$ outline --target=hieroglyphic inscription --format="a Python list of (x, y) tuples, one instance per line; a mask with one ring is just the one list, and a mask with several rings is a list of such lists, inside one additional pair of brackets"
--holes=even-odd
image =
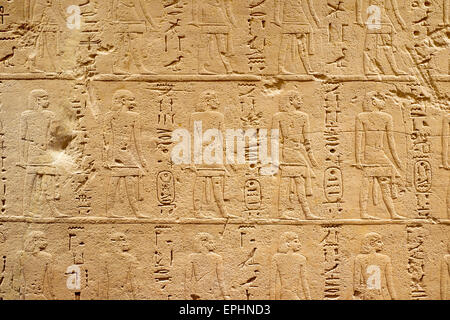
[(89, 269), (87, 265), (85, 249), (86, 247), (86, 235), (83, 227), (69, 227), (68, 232), (68, 238), (69, 236), (68, 244), (69, 250), (72, 256), (72, 263), (66, 270), (66, 274), (68, 277), (67, 282), (67, 286), (69, 290), (73, 291), (74, 299), (77, 300), (86, 299), (85, 295), (87, 295), (90, 289), (94, 286), (90, 278)]
[(184, 23), (183, 18), (183, 14), (185, 11), (185, 2), (177, 0), (165, 0), (163, 3), (165, 19), (163, 26), (164, 32), (164, 52), (168, 54), (169, 58), (163, 67), (165, 67), (177, 72), (181, 70), (181, 64), (183, 63), (184, 55), (184, 43), (186, 35), (182, 25)]
[(257, 295), (256, 291), (261, 285), (262, 278), (261, 273), (261, 263), (259, 260), (259, 251), (257, 229), (255, 226), (247, 225), (242, 225), (238, 227), (239, 233), (239, 259), (238, 269), (241, 276), (237, 278), (235, 286), (238, 288), (241, 298), (248, 300), (253, 300)]
[(411, 107), (410, 115), (412, 119), (413, 129), (410, 137), (413, 146), (412, 155), (414, 166), (414, 173), (413, 177), (414, 181), (414, 186), (416, 193), (417, 206), (416, 207), (418, 217), (424, 218), (430, 215), (431, 211), (431, 202), (430, 202), (432, 182), (432, 167), (430, 162), (432, 151), (432, 147), (430, 139), (431, 134), (430, 121), (427, 116), (426, 109), (426, 105), (423, 103), (413, 103)]
[(327, 212), (327, 216), (333, 217), (337, 217), (343, 210), (341, 206), (344, 190), (342, 167), (342, 157), (340, 137), (341, 126), (340, 125), (341, 110), (339, 94), (339, 85), (335, 85), (325, 92), (325, 103), (324, 107), (325, 111), (325, 126), (324, 135), (326, 150), (326, 157), (325, 159), (327, 166), (324, 172), (324, 179), (323, 186), (326, 200), (324, 204), (324, 207)]
[(168, 291), (169, 287), (172, 282), (173, 276), (174, 258), (175, 260), (174, 252), (174, 248), (173, 233), (170, 226), (156, 226), (154, 230), (155, 238), (154, 265), (154, 272), (153, 270), (154, 279), (158, 286), (160, 290), (164, 292), (164, 296), (170, 300), (170, 291)]
[(334, 72), (340, 72), (344, 68), (348, 67), (348, 52), (349, 48), (346, 44), (349, 24), (349, 14), (344, 0), (327, 0), (327, 10), (325, 19), (327, 24), (327, 33), (328, 39), (327, 44), (331, 47), (327, 51), (327, 66)]
[(425, 271), (426, 254), (424, 249), (427, 232), (422, 226), (407, 226), (407, 243), (409, 256), (408, 259), (408, 272), (410, 276), (410, 295), (411, 299), (418, 300), (427, 299), (428, 295), (424, 277), (426, 276)]
[(0, 4), (0, 299), (328, 299), (449, 299), (448, 231), (450, 212), (449, 147), (450, 0), (114, 0), (108, 1), (10, 0)]
[(324, 274), (325, 278), (324, 287), (324, 300), (337, 300), (341, 298), (341, 280), (342, 282), (341, 275), (341, 257), (339, 243), (339, 227), (335, 226), (323, 226), (323, 240), (321, 241), (324, 257)]
[(250, 52), (247, 55), (250, 72), (255, 73), (259, 73), (265, 69), (267, 65), (266, 58), (266, 52), (267, 40), (266, 29), (268, 28), (269, 20), (267, 10), (267, 0), (248, 0), (249, 13), (248, 24), (248, 34), (249, 38), (247, 44)]

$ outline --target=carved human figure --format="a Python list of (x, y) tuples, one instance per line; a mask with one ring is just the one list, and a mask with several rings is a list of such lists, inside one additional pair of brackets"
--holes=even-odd
[[(450, 170), (450, 160), (449, 162), (450, 156), (449, 150), (450, 134), (450, 114), (447, 114), (444, 118), (443, 122), (442, 137), (442, 152), (443, 166), (446, 170)], [(449, 181), (447, 191), (447, 216), (450, 220), (450, 178)]]
[(232, 40), (230, 35), (231, 27), (236, 25), (233, 14), (230, 0), (194, 0), (193, 21), (193, 25), (200, 27), (200, 31), (201, 37), (199, 49), (199, 74), (213, 74), (218, 73), (210, 69), (211, 63), (215, 62), (215, 56), (218, 56), (228, 75), (234, 72), (231, 64), (229, 58), (233, 53)]
[(186, 299), (199, 300), (212, 300), (223, 299), (228, 300), (230, 298), (225, 285), (224, 274), (223, 260), (221, 256), (215, 252), (216, 249), (213, 236), (208, 233), (200, 233), (195, 236), (195, 252), (189, 255), (186, 265), (185, 272), (185, 281), (184, 286)]
[(271, 299), (280, 300), (301, 300), (301, 296), (310, 301), (311, 297), (306, 274), (307, 259), (300, 253), (301, 244), (296, 233), (292, 232), (285, 232), (281, 237), (280, 246), (278, 252), (272, 257), (271, 274), (270, 283), (271, 281), (270, 295)]
[[(194, 210), (197, 216), (202, 216), (202, 206), (211, 204), (212, 198), (222, 217), (234, 217), (227, 212), (225, 205), (224, 196), (225, 175), (226, 171), (223, 163), (214, 163), (208, 164), (206, 160), (201, 158), (201, 163), (196, 163), (195, 168), (196, 175), (195, 179), (193, 195), (194, 201)], [(223, 135), (224, 127), (224, 115), (218, 111), (220, 104), (216, 91), (206, 90), (200, 96), (199, 102), (196, 107), (196, 112), (192, 113), (190, 119), (190, 124), (191, 132), (203, 136), (203, 134), (209, 130), (216, 130)], [(203, 143), (200, 147), (204, 153)], [(207, 145), (206, 141), (202, 141)]]
[[(280, 167), (281, 175), (279, 190), (278, 210), (281, 218), (292, 219), (287, 213), (292, 210), (292, 204), (297, 201), (301, 206), (306, 219), (317, 219), (319, 218), (311, 213), (306, 197), (312, 195), (311, 179), (312, 173), (311, 166), (317, 167), (317, 163), (314, 157), (311, 145), (309, 116), (305, 113), (300, 111), (304, 102), (296, 91), (289, 91), (282, 96), (280, 102), (280, 111), (274, 115), (272, 122), (272, 130), (279, 130), (280, 140), (282, 146), (281, 161)], [(284, 212), (284, 206), (288, 206), (288, 211)]]
[(353, 287), (353, 298), (357, 300), (385, 300), (389, 298), (393, 300), (397, 299), (396, 293), (393, 280), (393, 270), (390, 258), (386, 255), (380, 253), (383, 247), (382, 237), (377, 233), (367, 233), (362, 241), (361, 252), (354, 260)]
[(360, 113), (356, 118), (356, 168), (363, 170), (363, 177), (360, 194), (361, 219), (377, 219), (371, 216), (367, 213), (370, 186), (372, 185), (372, 199), (377, 206), (378, 194), (377, 183), (381, 189), (382, 198), (387, 209), (392, 219), (400, 219), (404, 218), (396, 212), (393, 199), (397, 197), (397, 180), (400, 176), (399, 172), (386, 154), (384, 144), (384, 139), (387, 138), (389, 151), (394, 161), (397, 168), (401, 170), (401, 163), (397, 154), (393, 132), (393, 117), (389, 114), (383, 111), (385, 107), (385, 96), (377, 92), (370, 92), (365, 96), (364, 107), (364, 112)]
[(102, 297), (108, 300), (132, 300), (136, 299), (137, 291), (137, 284), (136, 271), (139, 265), (138, 261), (130, 252), (130, 247), (125, 234), (120, 232), (114, 232), (110, 238), (110, 251), (104, 259), (103, 272), (103, 284), (101, 293)]
[(44, 90), (38, 89), (31, 91), (29, 98), (29, 106), (31, 110), (24, 111), (21, 115), (20, 120), (20, 130), (19, 153), (20, 159), (18, 165), (26, 170), (26, 174), (23, 193), (23, 214), (29, 216), (39, 216), (35, 210), (44, 210), (43, 207), (46, 203), (54, 217), (64, 217), (64, 215), (58, 211), (55, 204), (55, 200), (59, 199), (59, 186), (57, 169), (55, 168), (51, 154), (51, 145), (55, 140), (54, 134), (55, 124), (55, 114), (49, 110), (50, 105), (48, 93)]
[(24, 244), (24, 250), (18, 252), (16, 264), (14, 268), (12, 282), (13, 288), (19, 295), (20, 299), (27, 300), (35, 300), (54, 299), (53, 286), (53, 262), (52, 255), (45, 251), (48, 245), (46, 237), (44, 233), (40, 231), (31, 231), (25, 235)]
[(144, 57), (141, 45), (144, 39), (143, 35), (149, 25), (152, 30), (156, 28), (154, 21), (149, 13), (143, 0), (112, 0), (111, 14), (113, 21), (119, 28), (116, 34), (116, 43), (121, 43), (117, 50), (117, 56), (113, 66), (113, 72), (117, 74), (126, 74), (132, 72), (132, 67), (137, 68), (137, 71), (144, 74), (155, 74), (147, 69), (144, 63)]
[(288, 53), (295, 64), (300, 59), (304, 69), (307, 74), (314, 74), (312, 69), (309, 57), (313, 52), (313, 32), (312, 27), (305, 12), (309, 12), (317, 27), (321, 24), (315, 10), (312, 0), (277, 0), (275, 7), (275, 19), (274, 23), (282, 28), (281, 35), (281, 43), (279, 51), (279, 72), (282, 74), (290, 74), (297, 73), (289, 71), (287, 67), (288, 63)]
[(449, 241), (447, 245), (448, 253), (448, 254), (443, 257), (441, 265), (441, 280), (440, 278), (441, 284), (440, 282), (441, 298), (442, 300), (446, 300), (450, 299), (450, 296), (448, 290), (449, 288), (448, 283), (449, 285), (450, 275), (450, 243)]
[(138, 200), (141, 200), (139, 186), (140, 178), (143, 174), (146, 167), (146, 163), (142, 155), (140, 114), (134, 111), (136, 104), (136, 99), (134, 94), (127, 90), (118, 90), (113, 94), (111, 111), (107, 113), (105, 117), (103, 130), (104, 138), (104, 148), (103, 159), (105, 167), (110, 171), (110, 176), (108, 185), (106, 209), (108, 217), (120, 217), (112, 213), (121, 184), (125, 187), (128, 202), (135, 217), (141, 218), (145, 216), (139, 213)]
[(66, 25), (64, 12), (61, 4), (61, 0), (26, 0), (24, 9), (25, 16), (25, 20), (33, 25), (37, 26), (38, 35), (33, 52), (29, 55), (27, 62), (27, 67), (33, 71), (40, 71), (39, 67), (47, 69), (46, 71), (59, 71), (60, 69), (56, 58), (62, 54), (62, 35), (63, 27)]
[[(403, 75), (407, 74), (398, 67), (395, 56), (396, 48), (393, 42), (393, 35), (397, 32), (388, 11), (392, 10), (396, 20), (401, 25), (402, 29), (406, 29), (406, 25), (399, 11), (397, 0), (370, 0), (367, 7), (363, 7), (363, 0), (356, 0), (356, 18), (357, 22), (360, 26), (365, 27), (366, 32), (363, 53), (363, 59), (364, 71), (366, 75), (370, 75), (387, 74), (388, 70), (383, 65), (383, 56), (387, 59), (390, 66), (395, 75)], [(368, 14), (367, 20), (363, 20), (363, 12)]]

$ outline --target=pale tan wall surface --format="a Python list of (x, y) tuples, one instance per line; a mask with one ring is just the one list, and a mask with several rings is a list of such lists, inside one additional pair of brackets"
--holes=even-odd
[[(1, 150), (0, 195), (0, 296), (5, 299), (95, 299), (305, 299), (449, 299), (450, 290), (449, 221), (450, 211), (449, 16), (449, 0), (258, 0), (90, 0), (17, 0), (0, 2), (0, 138)], [(199, 164), (176, 164), (171, 158), (171, 133), (177, 129), (190, 129), (194, 120), (202, 120), (205, 130), (216, 126), (225, 137), (226, 129), (280, 129), (280, 169), (272, 176), (262, 174), (262, 163), (218, 166), (212, 171)], [(368, 6), (380, 8), (380, 25), (369, 25)], [(66, 285), (80, 275), (78, 290)]]

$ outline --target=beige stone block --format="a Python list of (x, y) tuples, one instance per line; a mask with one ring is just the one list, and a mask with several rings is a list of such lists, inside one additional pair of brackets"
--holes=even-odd
[(369, 0), (118, 0), (114, 1), (38, 0), (2, 1), (0, 12), (0, 299), (326, 299), (330, 300), (415, 299), (450, 299), (450, 224), (449, 1)]

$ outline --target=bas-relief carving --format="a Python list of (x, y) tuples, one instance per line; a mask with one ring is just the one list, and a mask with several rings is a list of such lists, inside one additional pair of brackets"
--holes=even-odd
[(118, 215), (112, 213), (118, 195), (118, 191), (124, 189), (130, 206), (133, 213), (136, 217), (145, 217), (139, 212), (138, 201), (140, 199), (139, 188), (139, 180), (145, 173), (146, 162), (141, 155), (141, 125), (139, 117), (139, 113), (133, 112), (136, 105), (134, 94), (127, 90), (118, 90), (113, 94), (111, 111), (105, 115), (104, 126), (104, 154), (103, 161), (110, 172), (110, 177), (108, 187), (106, 209), (108, 217), (118, 217)]
[(111, 19), (116, 31), (116, 35), (115, 44), (120, 43), (117, 49), (117, 57), (113, 65), (113, 73), (117, 74), (130, 73), (134, 70), (140, 73), (149, 74), (153, 73), (146, 68), (143, 62), (143, 58), (141, 45), (143, 34), (148, 27), (155, 28), (155, 24), (151, 16), (147, 11), (146, 6), (142, 0), (125, 1), (121, 0), (113, 0), (111, 10)]
[(390, 258), (386, 255), (380, 253), (382, 249), (383, 245), (382, 239), (380, 235), (376, 233), (369, 233), (365, 235), (361, 245), (361, 254), (357, 255), (354, 262), (354, 278), (353, 282), (354, 290), (354, 299), (359, 300), (376, 300), (397, 299), (397, 296), (393, 279), (393, 267)]
[[(403, 218), (401, 215), (397, 214), (392, 200), (396, 195), (397, 191), (396, 180), (399, 176), (398, 168), (401, 170), (401, 162), (397, 154), (393, 133), (393, 121), (392, 116), (383, 111), (386, 98), (381, 94), (377, 92), (369, 92), (364, 102), (364, 111), (357, 116), (356, 121), (356, 167), (363, 171), (363, 180), (361, 188), (360, 202), (361, 210), (361, 218), (365, 219), (372, 218), (368, 215), (367, 208), (367, 204), (369, 196), (369, 184), (371, 184), (372, 190), (372, 197), (375, 204), (378, 200), (378, 184), (381, 190), (383, 201), (392, 219), (399, 219)], [(384, 150), (384, 141), (387, 137), (388, 145), (387, 149), (394, 160), (393, 164)]]
[(200, 27), (200, 42), (198, 63), (200, 74), (209, 74), (216, 73), (208, 68), (216, 60), (219, 55), (219, 60), (225, 69), (225, 73), (233, 73), (233, 68), (228, 57), (233, 54), (233, 47), (230, 32), (235, 23), (230, 1), (222, 0), (209, 0), (205, 1), (194, 1), (193, 16), (193, 25)]
[[(310, 300), (311, 296), (307, 278), (307, 259), (301, 254), (299, 252), (301, 244), (296, 233), (286, 232), (281, 237), (280, 242), (279, 252), (273, 256), (271, 271), (273, 273), (271, 277), (271, 282), (273, 289), (271, 287), (271, 297), (275, 299), (292, 300), (300, 300), (300, 297)], [(280, 283), (279, 289), (277, 286), (278, 280)]]
[(44, 232), (40, 231), (30, 231), (25, 235), (24, 240), (23, 249), (17, 252), (17, 260), (12, 277), (12, 287), (17, 293), (20, 299), (30, 300), (54, 299), (53, 280), (54, 262), (51, 254), (46, 251), (48, 243)]
[[(397, 75), (405, 75), (406, 73), (398, 68), (395, 56), (396, 47), (393, 41), (393, 37), (396, 31), (393, 21), (388, 12), (390, 7), (396, 22), (402, 29), (406, 29), (406, 25), (399, 11), (399, 8), (396, 0), (377, 0), (369, 1), (368, 6), (364, 6), (362, 0), (357, 0), (357, 23), (365, 28), (364, 63), (363, 61), (365, 75), (386, 74), (387, 72), (386, 68), (383, 64), (380, 56), (385, 56), (393, 73)], [(370, 6), (376, 6), (380, 16), (376, 18), (372, 18), (375, 12), (369, 9)], [(375, 20), (379, 27), (373, 29), (369, 24), (373, 22)], [(363, 21), (363, 12), (370, 15)]]
[[(450, 201), (450, 183), (448, 175), (449, 118), (448, 81), (448, 0), (432, 3), (395, 0), (370, 1), (298, 0), (249, 1), (110, 1), (106, 6), (94, 1), (80, 5), (81, 29), (68, 29), (65, 1), (24, 0), (0, 6), (0, 112), (2, 224), (10, 230), (0, 243), (0, 294), (2, 298), (41, 299), (47, 298), (106, 299), (166, 298), (171, 299), (352, 299), (448, 299), (448, 251), (429, 251), (447, 241)], [(261, 175), (261, 162), (252, 155), (256, 145), (247, 145), (244, 156), (256, 163), (243, 165), (193, 163), (185, 167), (174, 164), (170, 157), (175, 144), (170, 135), (178, 128), (190, 130), (192, 140), (215, 128), (225, 137), (226, 129), (280, 130), (279, 169), (271, 176)], [(69, 229), (69, 252), (66, 235), (58, 236), (53, 228), (74, 222), (81, 230)], [(382, 238), (403, 248), (388, 256), (382, 253)], [(439, 278), (432, 277), (427, 255), (440, 263)], [(143, 226), (148, 242), (135, 242), (136, 226)], [(69, 253), (72, 266), (59, 266), (58, 257)], [(342, 240), (350, 234), (363, 242), (360, 254), (357, 244)], [(78, 280), (81, 286), (68, 288), (60, 279)], [(201, 152), (213, 152), (210, 141), (202, 141)], [(31, 227), (25, 231), (13, 231), (12, 223)], [(127, 226), (127, 231), (111, 231), (110, 226)], [(33, 230), (32, 226), (49, 225), (45, 232)], [(380, 9), (379, 21), (373, 17), (373, 5)], [(379, 22), (380, 28), (371, 28), (370, 21)]]
[(215, 253), (215, 245), (213, 236), (208, 233), (200, 233), (195, 236), (195, 252), (190, 254), (186, 262), (185, 277), (185, 289), (186, 299), (199, 300), (207, 300), (228, 299), (230, 298), (225, 284), (223, 259), (219, 254)]
[(82, 227), (69, 227), (68, 233), (69, 239), (69, 250), (72, 258), (71, 262), (72, 264), (67, 268), (66, 273), (70, 279), (68, 279), (68, 283), (70, 283), (70, 288), (73, 293), (73, 298), (76, 300), (86, 299), (86, 296), (89, 297), (90, 289), (94, 287), (90, 272), (90, 267), (87, 261), (86, 252), (86, 246), (87, 238)]
[(30, 110), (25, 111), (21, 114), (20, 135), (20, 158), (18, 166), (26, 170), (26, 175), (23, 193), (24, 197), (23, 206), (23, 211), (24, 215), (38, 216), (41, 214), (31, 212), (37, 208), (42, 212), (42, 206), (47, 204), (52, 216), (65, 216), (55, 207), (55, 200), (59, 199), (58, 182), (58, 174), (53, 163), (54, 161), (50, 153), (50, 146), (53, 142), (55, 126), (55, 114), (48, 110), (50, 103), (48, 93), (44, 90), (38, 89), (32, 91), (29, 96), (29, 106)]
[(310, 62), (309, 56), (314, 53), (314, 44), (312, 26), (305, 13), (305, 8), (307, 8), (317, 27), (321, 24), (315, 11), (313, 1), (307, 0), (281, 0), (277, 2), (275, 12), (275, 24), (281, 28), (281, 42), (279, 52), (279, 72), (282, 74), (288, 74), (299, 73), (295, 71), (288, 71), (287, 67), (288, 55), (290, 55), (290, 64), (294, 67), (302, 65), (305, 74), (312, 74), (313, 72)]
[[(311, 213), (306, 197), (312, 193), (311, 188), (311, 176), (315, 174), (311, 172), (311, 167), (317, 167), (317, 163), (314, 157), (309, 137), (310, 133), (310, 125), (308, 115), (301, 110), (303, 102), (301, 98), (297, 92), (291, 91), (280, 98), (280, 112), (274, 114), (272, 128), (280, 131), (282, 148), (282, 152), (280, 167), (279, 200), (279, 211), (282, 218), (290, 219), (289, 210), (293, 210), (289, 204), (295, 201), (301, 205), (305, 219), (317, 219), (317, 216)], [(287, 201), (287, 208), (281, 208)]]
[(104, 255), (102, 273), (102, 278), (103, 277), (99, 292), (101, 298), (109, 300), (125, 300), (136, 299), (138, 286), (137, 282), (136, 271), (138, 265), (138, 261), (130, 251), (130, 246), (126, 234), (119, 232), (114, 232), (110, 237), (110, 241), (107, 245), (107, 251)]

